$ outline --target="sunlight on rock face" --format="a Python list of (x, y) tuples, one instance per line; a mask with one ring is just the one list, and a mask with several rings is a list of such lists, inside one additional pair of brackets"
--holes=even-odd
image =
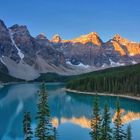
[(126, 55), (125, 51), (123, 50), (118, 42), (114, 41), (112, 41), (113, 45), (115, 50), (119, 52), (122, 56)]
[[(60, 120), (60, 122), (56, 117), (52, 119), (52, 122), (53, 126), (57, 128), (59, 125), (59, 124), (70, 123), (78, 125), (83, 128), (90, 128), (90, 119), (89, 119), (84, 116), (77, 118), (76, 117), (68, 118), (62, 117)], [(126, 124), (127, 123), (135, 120), (140, 119), (140, 113), (130, 112), (132, 111), (128, 112), (127, 112), (123, 109), (121, 109), (120, 113), (122, 117), (121, 116), (122, 122), (122, 124)], [(114, 113), (113, 118), (112, 116), (112, 121), (113, 123), (117, 115), (117, 113)]]
[[(135, 120), (140, 119), (140, 113), (136, 113), (131, 111), (127, 112), (123, 109), (121, 109), (120, 114), (121, 114), (122, 124), (126, 124), (127, 123)], [(116, 117), (117, 113), (115, 113), (112, 119), (113, 123)]]
[(127, 50), (130, 56), (139, 55), (140, 53), (140, 45), (138, 43), (130, 41), (124, 38), (117, 34), (117, 35), (114, 36), (113, 41), (114, 43), (114, 41), (118, 42), (118, 45), (114, 44), (113, 44), (116, 50), (120, 52), (122, 56), (123, 54), (124, 56), (124, 52), (125, 52), (123, 48), (122, 50), (122, 47), (120, 45), (126, 46), (125, 47)]
[(53, 127), (57, 128), (59, 126), (59, 122), (57, 118), (56, 117), (52, 119), (52, 123)]
[(96, 32), (92, 32), (86, 35), (83, 35), (77, 38), (75, 38), (71, 40), (65, 40), (62, 42), (67, 42), (78, 43), (85, 44), (90, 42), (97, 46), (101, 46), (102, 42), (102, 41), (99, 36)]
[(136, 113), (129, 111), (131, 112), (129, 112), (122, 117), (122, 120), (123, 124), (130, 122), (134, 120), (140, 119), (140, 113)]
[(61, 37), (57, 34), (53, 36), (52, 41), (53, 42), (58, 43), (62, 41)]
[[(90, 120), (86, 118), (84, 116), (79, 118), (74, 117), (70, 118), (63, 118), (63, 116), (60, 120), (61, 125), (62, 124), (67, 123), (71, 123), (81, 126), (83, 128), (90, 128)], [(52, 121), (52, 123), (54, 127), (58, 127), (59, 123), (58, 119), (57, 118), (53, 118)]]

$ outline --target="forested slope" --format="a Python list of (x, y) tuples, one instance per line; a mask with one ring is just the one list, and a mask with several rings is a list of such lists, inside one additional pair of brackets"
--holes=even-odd
[(102, 92), (120, 94), (120, 93), (127, 94), (136, 95), (140, 94), (140, 64), (135, 64), (137, 65), (125, 66), (121, 67), (111, 68), (104, 70), (99, 71), (86, 74), (78, 76), (78, 77), (69, 81), (67, 85), (67, 88), (76, 90), (94, 92)]
[(24, 81), (19, 79), (18, 79), (11, 76), (7, 74), (0, 71), (0, 83), (14, 82), (19, 82)]

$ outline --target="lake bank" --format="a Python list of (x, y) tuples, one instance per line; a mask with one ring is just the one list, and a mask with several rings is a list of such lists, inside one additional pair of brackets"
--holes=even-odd
[(65, 88), (65, 91), (74, 93), (83, 94), (87, 95), (86, 94), (88, 95), (92, 95), (105, 96), (118, 97), (129, 99), (131, 99), (135, 100), (140, 101), (140, 97), (136, 96), (125, 95), (117, 94), (117, 95), (110, 93), (111, 94), (107, 93), (97, 93), (91, 92), (81, 91), (69, 89)]

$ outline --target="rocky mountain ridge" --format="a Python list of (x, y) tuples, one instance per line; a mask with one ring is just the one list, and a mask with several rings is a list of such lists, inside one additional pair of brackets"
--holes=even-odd
[(81, 36), (71, 40), (64, 40), (58, 35), (56, 35), (50, 40), (42, 33), (36, 37), (32, 37), (26, 26), (16, 24), (8, 28), (2, 20), (0, 20), (0, 71), (4, 72), (14, 77), (26, 80), (32, 80), (40, 76), (41, 73), (45, 73), (50, 72), (57, 73), (63, 75), (73, 75), (106, 68), (115, 66), (135, 64), (140, 62), (140, 44), (128, 40), (123, 38), (117, 34), (111, 39), (107, 42), (103, 42), (97, 33), (93, 32), (86, 35)]

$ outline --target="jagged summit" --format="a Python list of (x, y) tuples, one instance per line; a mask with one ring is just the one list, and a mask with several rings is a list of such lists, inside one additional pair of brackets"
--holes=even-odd
[(0, 19), (0, 26), (5, 26), (5, 25), (4, 21)]
[(0, 31), (6, 31), (7, 29), (7, 28), (3, 20), (0, 20)]
[(94, 44), (94, 45), (101, 46), (102, 42), (103, 43), (99, 36), (96, 32), (91, 32), (91, 33), (84, 35), (81, 36), (73, 39), (71, 40), (66, 40), (63, 42), (67, 42), (78, 43), (85, 44), (90, 42)]
[(14, 25), (9, 28), (12, 32), (14, 34), (15, 33), (19, 35), (19, 37), (22, 36), (30, 36), (29, 30), (28, 29), (26, 25), (20, 25), (16, 24)]
[(16, 24), (12, 26), (11, 25), (10, 29), (21, 29), (28, 30), (26, 25), (22, 25)]
[(130, 41), (126, 39), (121, 36), (122, 35), (116, 34), (113, 38), (114, 41), (117, 41), (122, 44), (125, 44), (129, 42)]
[(90, 40), (100, 38), (97, 32), (91, 32), (91, 33), (80, 36), (82, 39), (82, 37), (85, 38), (92, 39)]
[(140, 43), (134, 43), (124, 38), (117, 34), (111, 39), (107, 42), (102, 42), (98, 33), (92, 32), (70, 40), (62, 40), (60, 36), (57, 34), (53, 36), (52, 40), (48, 40), (46, 36), (42, 33), (35, 38), (31, 36), (26, 26), (22, 25), (15, 24), (13, 27), (7, 28), (2, 20), (0, 20), (0, 69), (1, 71), (1, 66), (7, 68), (11, 76), (22, 79), (31, 80), (36, 78), (42, 73), (52, 72), (64, 75), (69, 75), (78, 74), (89, 71), (96, 70), (109, 67), (116, 66), (140, 63)]
[(120, 34), (115, 34), (113, 38), (116, 39), (122, 38)]
[(46, 36), (45, 33), (41, 33), (35, 37), (37, 38), (35, 39), (40, 39), (43, 40), (48, 38)]
[(59, 36), (61, 35), (55, 34), (52, 38), (52, 40), (51, 41), (55, 43), (58, 43), (62, 41), (61, 37)]
[(133, 43), (137, 44), (136, 43), (138, 42), (131, 41), (125, 38), (118, 34), (115, 34), (112, 40), (117, 41), (122, 44)]
[(15, 24), (9, 28), (14, 28), (12, 29), (16, 28), (19, 28), (21, 26), (18, 24)]
[(117, 34), (113, 37), (114, 38), (109, 41), (111, 41), (113, 45), (115, 50), (117, 51), (123, 56), (127, 54), (130, 56), (135, 56), (140, 54), (140, 44), (135, 42), (133, 42), (125, 38), (118, 34)]
[(0, 19), (0, 23), (3, 22), (4, 24), (4, 21)]
[(92, 32), (88, 34), (87, 35), (99, 36), (97, 32)]

